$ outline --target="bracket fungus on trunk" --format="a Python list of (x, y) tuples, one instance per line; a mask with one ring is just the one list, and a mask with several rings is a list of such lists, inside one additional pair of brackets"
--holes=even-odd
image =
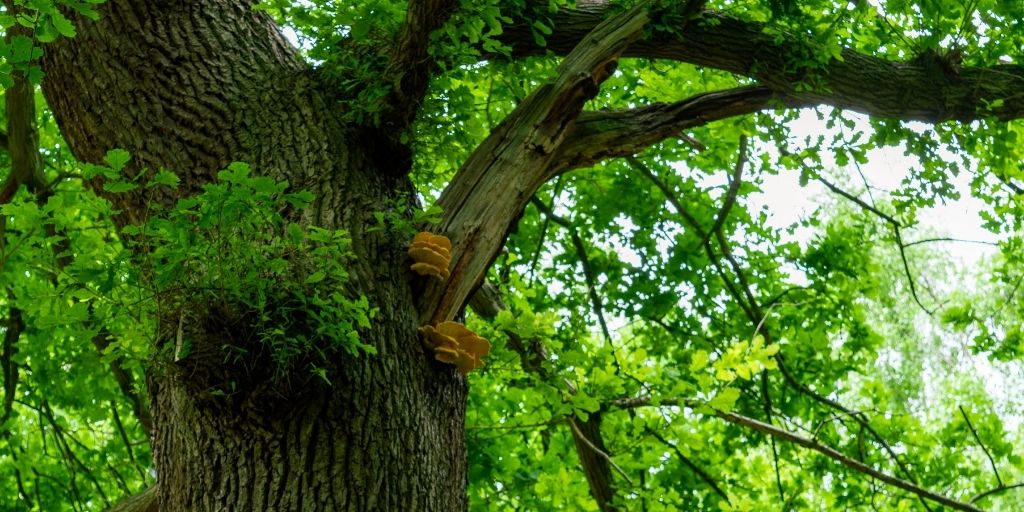
[(408, 251), (409, 256), (415, 261), (410, 268), (422, 276), (433, 276), (444, 281), (450, 276), (449, 267), (451, 256), (451, 242), (447, 237), (427, 232), (421, 232), (415, 235)]
[(460, 372), (464, 375), (475, 369), (483, 368), (484, 364), (481, 359), (488, 353), (490, 346), (489, 342), (461, 324), (453, 321), (444, 321), (435, 326), (425, 325), (419, 328), (427, 347), (434, 351), (436, 360), (455, 365)]

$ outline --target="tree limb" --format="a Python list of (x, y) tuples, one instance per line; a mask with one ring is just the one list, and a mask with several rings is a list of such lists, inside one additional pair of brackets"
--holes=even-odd
[(604, 159), (633, 155), (647, 147), (670, 137), (681, 136), (682, 130), (704, 125), (714, 121), (752, 113), (775, 106), (803, 106), (798, 101), (777, 94), (765, 87), (740, 87), (731, 89), (700, 94), (672, 104), (657, 104), (633, 109), (592, 111), (582, 113), (551, 164), (552, 173), (590, 166)]
[[(794, 72), (789, 66), (794, 52), (808, 50), (802, 36), (794, 34), (765, 34), (763, 24), (744, 21), (721, 13), (705, 11), (699, 19), (686, 24), (686, 30), (673, 34), (659, 30), (650, 38), (634, 43), (622, 53), (624, 57), (671, 59), (754, 78), (777, 93), (791, 95), (801, 103), (827, 105), (859, 112), (876, 117), (933, 122), (948, 120), (967, 121), (992, 115), (1000, 121), (1024, 117), (1024, 66), (1007, 64), (984, 67), (961, 66), (956, 72), (941, 72), (924, 60), (894, 61), (844, 48), (841, 52), (842, 60), (833, 59), (819, 68)], [(544, 48), (536, 44), (527, 24), (519, 23), (506, 28), (501, 41), (511, 46), (513, 56), (537, 55), (549, 51), (564, 55), (605, 17), (611, 3), (606, 0), (578, 2), (575, 9), (563, 9), (551, 17), (555, 32), (546, 38)], [(821, 86), (811, 91), (797, 91), (797, 85), (809, 75), (821, 80)], [(1001, 99), (1002, 105), (986, 110), (986, 105)]]
[(639, 37), (648, 18), (643, 7), (638, 6), (601, 22), (560, 64), (557, 78), (534, 91), (476, 148), (441, 195), (438, 203), (446, 215), (435, 230), (448, 236), (453, 242), (451, 257), (451, 277), (443, 284), (431, 283), (422, 295), (420, 306), (421, 321), (431, 324), (453, 318), (478, 286), (503, 245), (509, 230), (540, 186), (551, 177), (549, 164), (582, 110), (584, 103), (595, 96), (601, 83), (614, 72), (618, 56), (625, 47)]
[(429, 53), (429, 39), (430, 33), (442, 27), (457, 9), (459, 5), (458, 0), (411, 0), (408, 4), (405, 21), (397, 36), (388, 64), (386, 74), (392, 88), (388, 102), (392, 115), (387, 121), (391, 125), (384, 127), (399, 133), (406, 128), (415, 116), (421, 101), (426, 93), (435, 64)]

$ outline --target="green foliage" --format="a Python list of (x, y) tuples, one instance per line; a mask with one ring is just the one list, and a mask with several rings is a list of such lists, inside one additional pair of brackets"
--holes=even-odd
[[(307, 365), (310, 372), (327, 381), (326, 367), (335, 352), (374, 353), (373, 347), (361, 341), (358, 330), (368, 328), (375, 312), (365, 297), (348, 298), (345, 291), (349, 278), (347, 266), (354, 256), (349, 248), (351, 242), (346, 232), (302, 225), (288, 220), (287, 213), (301, 211), (314, 199), (309, 192), (286, 192), (288, 184), (265, 177), (255, 177), (246, 164), (234, 163), (218, 174), (218, 182), (205, 185), (203, 193), (181, 200), (169, 211), (151, 211), (146, 224), (122, 228), (140, 276), (163, 323), (195, 321), (196, 311), (216, 312), (227, 324), (238, 323), (244, 326), (236, 337), (225, 341), (224, 357), (246, 359), (254, 354), (268, 353), (280, 378), (290, 375), (298, 364)], [(107, 153), (108, 167), (90, 167), (86, 174), (101, 174), (111, 178), (103, 184), (108, 193), (123, 193), (141, 185), (120, 179), (118, 174), (130, 158), (124, 151), (116, 150)], [(176, 186), (179, 178), (163, 169), (141, 187)], [(175, 348), (174, 359), (185, 359), (192, 340), (184, 339)]]
[(6, 88), (13, 85), (12, 72), (16, 70), (25, 72), (32, 83), (39, 84), (43, 74), (37, 62), (43, 53), (43, 49), (35, 43), (51, 43), (61, 37), (74, 37), (76, 33), (74, 25), (60, 9), (67, 8), (73, 13), (95, 20), (98, 16), (95, 6), (105, 0), (32, 0), (16, 2), (17, 8), (14, 14), (9, 11), (0, 15), (0, 28), (5, 34), (13, 27), (21, 27), (27, 30), (29, 35), (18, 34), (0, 41), (0, 86)]
[[(567, 174), (545, 185), (536, 196), (568, 223), (562, 226), (528, 206), (486, 279), (499, 287), (508, 308), (489, 321), (470, 315), (466, 322), (494, 345), (484, 370), (471, 375), (466, 429), (471, 510), (595, 510), (568, 421), (600, 418), (606, 452), (631, 481), (613, 472), (620, 510), (925, 510), (917, 499), (803, 449), (718, 419), (716, 411), (740, 414), (813, 439), (877, 469), (963, 501), (996, 486), (994, 469), (1005, 484), (1024, 482), (1021, 387), (1024, 233), (1024, 123), (988, 119), (1000, 105), (993, 101), (973, 123), (922, 125), (827, 109), (769, 112), (711, 123), (662, 142), (635, 156), (660, 186), (632, 163), (617, 159)], [(128, 152), (111, 151), (104, 166), (81, 166), (71, 158), (49, 114), (42, 114), (39, 128), (53, 194), (40, 203), (24, 189), (0, 209), (0, 334), (11, 333), (15, 309), (26, 324), (13, 355), (21, 379), (0, 437), (0, 509), (26, 510), (17, 493), (20, 478), (40, 510), (95, 510), (151, 481), (147, 438), (110, 367), (114, 362), (134, 374), (215, 354), (213, 364), (270, 368), (270, 377), (331, 380), (335, 360), (374, 352), (371, 341), (359, 335), (374, 319), (374, 308), (355, 292), (350, 270), (355, 262), (348, 234), (296, 222), (312, 197), (234, 163), (199, 195), (152, 209), (143, 223), (116, 230), (114, 206), (83, 186), (85, 177), (107, 196), (169, 197), (184, 178), (164, 169), (127, 178)], [(855, 51), (898, 61), (929, 62), (936, 78), (959, 65), (1021, 64), (1024, 17), (1020, 1), (708, 2), (706, 8), (759, 24), (767, 36), (800, 38), (780, 55), (748, 55), (754, 76), (768, 58), (782, 58), (797, 90), (827, 94), (821, 70)], [(440, 67), (408, 138), (414, 150), (413, 180), (429, 205), (475, 148), (528, 94), (553, 77), (560, 60), (554, 54), (512, 59), (501, 39), (511, 23), (524, 23), (535, 43), (545, 47), (556, 33), (552, 13), (572, 2), (486, 1), (464, 3), (449, 23), (432, 35), (431, 52)], [(339, 122), (376, 124), (393, 85), (380, 80), (408, 1), (271, 0), (258, 5), (294, 34), (324, 87), (336, 91)], [(635, 108), (756, 83), (751, 77), (669, 60), (623, 59), (586, 110)], [(75, 32), (55, 7), (90, 8), (93, 3), (32, 1), (18, 18), (0, 16), (0, 25), (32, 28), (0, 47), (0, 82), (21, 68), (37, 79), (40, 44)], [(930, 210), (972, 197), (995, 244), (972, 269), (957, 265), (947, 242), (915, 243), (958, 235), (955, 227), (926, 225)], [(402, 196), (370, 213), (363, 233), (399, 242), (443, 213)], [(686, 2), (664, 2), (647, 35), (669, 37), (687, 17)], [(730, 210), (722, 209), (743, 136), (750, 142), (746, 167)], [(979, 499), (984, 510), (1016, 511), (1024, 502), (1019, 489)], [(199, 336), (203, 313), (230, 327), (217, 341)], [(548, 357), (534, 362), (520, 356), (517, 347), (542, 347)], [(213, 394), (232, 394), (232, 381), (203, 382)], [(820, 178), (835, 184), (864, 204), (819, 187)], [(644, 399), (645, 405), (627, 410), (614, 405), (624, 399)], [(800, 200), (812, 206), (787, 218), (787, 208)], [(9, 159), (0, 153), (0, 177), (9, 173)], [(99, 351), (93, 343), (101, 332), (110, 345)], [(687, 23), (722, 23), (707, 15)]]

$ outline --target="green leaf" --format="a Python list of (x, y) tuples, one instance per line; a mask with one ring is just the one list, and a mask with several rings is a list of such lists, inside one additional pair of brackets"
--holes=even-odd
[(736, 402), (740, 396), (740, 390), (736, 388), (725, 388), (721, 390), (711, 399), (706, 403), (711, 407), (722, 412), (731, 412)]
[(146, 188), (148, 188), (159, 185), (167, 186), (171, 188), (177, 188), (180, 182), (179, 178), (176, 173), (163, 169), (162, 169), (156, 173), (155, 173), (146, 185)]
[(21, 35), (16, 35), (11, 38), (10, 46), (11, 52), (10, 62), (17, 63), (27, 62), (32, 58), (34, 45), (31, 38)]
[(125, 149), (116, 148), (108, 151), (103, 159), (111, 169), (116, 172), (122, 171), (130, 159), (130, 155)]
[(72, 38), (76, 36), (76, 30), (73, 24), (57, 10), (51, 13), (50, 21), (60, 34), (66, 37)]
[(139, 187), (138, 184), (122, 181), (115, 181), (111, 182), (104, 183), (103, 188), (106, 191), (110, 193), (122, 193), (137, 189)]
[(304, 282), (306, 284), (313, 284), (318, 283), (322, 281), (326, 278), (326, 272), (322, 271), (317, 271), (307, 277)]

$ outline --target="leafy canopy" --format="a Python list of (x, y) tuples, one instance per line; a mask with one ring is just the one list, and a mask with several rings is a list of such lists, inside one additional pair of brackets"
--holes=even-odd
[[(771, 111), (710, 123), (636, 154), (561, 176), (545, 186), (524, 213), (489, 275), (508, 305), (491, 320), (471, 315), (468, 324), (494, 344), (486, 370), (472, 377), (467, 423), (473, 510), (597, 510), (578, 458), (571, 425), (599, 417), (621, 508), (631, 510), (820, 510), (939, 510), (936, 506), (801, 447), (718, 417), (731, 412), (800, 434), (879, 471), (987, 510), (1019, 510), (1024, 492), (1005, 487), (1024, 481), (1021, 386), (1024, 188), (1024, 123), (995, 120), (996, 102), (971, 123), (914, 124), (827, 108)], [(238, 358), (270, 357), (282, 374), (299, 364), (317, 379), (325, 359), (371, 350), (357, 332), (373, 320), (373, 304), (346, 294), (347, 234), (293, 224), (286, 212), (306, 205), (310, 197), (234, 164), (200, 195), (152, 215), (144, 224), (115, 230), (111, 205), (83, 185), (83, 178), (106, 176), (103, 193), (176, 186), (174, 173), (159, 170), (140, 182), (117, 174), (129, 155), (112, 151), (103, 167), (76, 163), (44, 108), (37, 124), (53, 194), (41, 201), (23, 187), (2, 209), (0, 240), (0, 333), (18, 335), (16, 349), (4, 348), (5, 369), (18, 368), (17, 388), (7, 392), (0, 439), (0, 501), (12, 509), (97, 510), (152, 482), (146, 434), (125, 391), (141, 392), (141, 378), (126, 384), (109, 369), (111, 360), (138, 377), (153, 358), (151, 341), (161, 328), (173, 333), (192, 303), (246, 305), (230, 314), (257, 318), (255, 331), (233, 334), (259, 339), (266, 354), (237, 353)], [(754, 23), (774, 38), (799, 37), (783, 56), (798, 91), (828, 93), (823, 69), (852, 51), (893, 60), (934, 63), (935, 76), (966, 66), (1022, 62), (1024, 5), (1013, 1), (811, 2), (708, 2), (706, 7)], [(515, 23), (525, 23), (534, 42), (544, 47), (558, 29), (551, 20), (568, 2), (487, 1), (466, 3), (431, 40), (440, 71), (407, 138), (415, 150), (414, 178), (426, 203), (435, 198), (473, 149), (530, 92), (552, 78), (559, 60), (551, 53), (516, 59), (502, 36)], [(259, 3), (299, 42), (307, 58), (339, 91), (338, 114), (355, 123), (375, 124), (393, 84), (380, 82), (389, 47), (405, 16), (405, 1), (316, 1)], [(667, 60), (624, 59), (587, 110), (643, 106), (755, 83), (749, 76)], [(90, 14), (92, 2), (29, 2), (24, 15), (0, 17), (0, 25), (31, 28), (0, 46), (0, 82), (9, 87), (14, 69), (43, 80), (34, 60), (56, 36), (75, 36), (59, 6)], [(959, 234), (923, 222), (935, 207), (970, 197), (994, 246), (972, 268), (956, 264)], [(411, 224), (380, 212), (376, 229), (408, 234)], [(520, 348), (542, 344), (549, 356), (531, 368)], [(649, 30), (669, 34), (679, 23), (671, 8)], [(781, 214), (795, 201), (808, 205), (809, 214), (785, 220)], [(214, 392), (231, 394), (231, 380), (206, 384)], [(0, 176), (10, 175), (9, 156), (2, 154)], [(897, 181), (889, 160), (909, 169)], [(172, 355), (188, 354), (185, 334)]]

